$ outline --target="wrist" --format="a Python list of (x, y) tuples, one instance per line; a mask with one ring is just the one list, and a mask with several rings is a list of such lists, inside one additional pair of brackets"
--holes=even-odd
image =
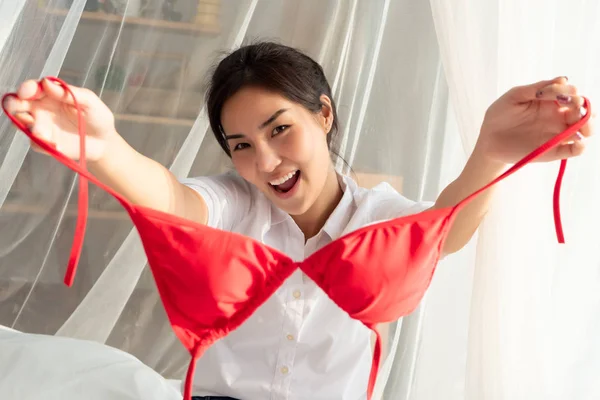
[(96, 158), (88, 160), (88, 167), (91, 172), (96, 175), (109, 175), (112, 173), (122, 171), (122, 164), (127, 164), (136, 157), (137, 151), (134, 149), (115, 131), (114, 133), (107, 135), (105, 140), (103, 140), (103, 148), (99, 156)]
[(471, 180), (480, 181), (484, 184), (494, 179), (503, 173), (507, 169), (508, 164), (493, 157), (489, 151), (486, 151), (485, 143), (478, 141), (461, 174), (461, 177)]

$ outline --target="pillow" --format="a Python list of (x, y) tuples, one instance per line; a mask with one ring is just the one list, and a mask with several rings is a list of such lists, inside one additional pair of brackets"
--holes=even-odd
[(7, 330), (0, 330), (0, 399), (5, 400), (60, 400), (181, 400), (182, 394), (171, 383), (133, 356), (117, 349), (94, 342), (56, 336), (28, 334)]

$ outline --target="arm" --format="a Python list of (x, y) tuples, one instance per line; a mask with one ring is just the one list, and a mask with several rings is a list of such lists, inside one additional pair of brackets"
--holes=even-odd
[(176, 215), (206, 225), (208, 218), (208, 211), (206, 202), (196, 191), (181, 183), (177, 179), (169, 170), (159, 163), (141, 154), (131, 147), (119, 134), (112, 136), (110, 148), (110, 156), (89, 163), (90, 171), (104, 183), (122, 195), (132, 203)]
[[(506, 169), (506, 164), (488, 159), (478, 151), (474, 151), (459, 177), (445, 188), (439, 196), (433, 208), (435, 209), (453, 206), (469, 195), (482, 187), (500, 175)], [(496, 188), (492, 187), (479, 195), (459, 212), (451, 228), (443, 249), (443, 254), (450, 254), (459, 250), (469, 242), (481, 223), (488, 210), (491, 199)]]
[[(475, 149), (460, 176), (441, 193), (433, 208), (441, 208), (455, 205), (463, 199), (500, 175), (508, 165), (516, 162), (547, 141), (581, 119), (582, 113), (583, 98), (577, 95), (577, 88), (568, 84), (564, 76), (555, 79), (513, 88), (498, 99), (487, 110)], [(489, 188), (460, 211), (451, 229), (443, 250), (444, 254), (456, 252), (467, 244), (479, 226), (488, 209), (494, 189)], [(585, 147), (583, 138), (591, 136), (593, 131), (590, 121), (580, 129), (579, 134), (541, 156), (536, 162), (549, 162), (578, 156), (582, 154)]]
[[(81, 108), (86, 127), (86, 157), (90, 171), (104, 183), (133, 203), (176, 215), (205, 224), (208, 218), (207, 203), (197, 192), (183, 185), (163, 166), (135, 151), (116, 131), (113, 114), (95, 93), (87, 89), (69, 86)], [(23, 83), (17, 91), (18, 99), (12, 98), (7, 106), (11, 113), (24, 124), (32, 127), (32, 132), (42, 140), (58, 149), (66, 156), (72, 159), (79, 159), (79, 142), (78, 121), (73, 98), (62, 86), (45, 79), (40, 82), (30, 80)], [(33, 150), (43, 151), (32, 142)]]

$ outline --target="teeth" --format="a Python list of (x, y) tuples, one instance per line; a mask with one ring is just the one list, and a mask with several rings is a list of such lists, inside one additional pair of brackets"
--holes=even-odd
[(276, 186), (285, 183), (285, 182), (293, 177), (297, 171), (298, 170), (294, 171), (293, 171), (284, 176), (280, 178), (269, 182), (272, 186)]

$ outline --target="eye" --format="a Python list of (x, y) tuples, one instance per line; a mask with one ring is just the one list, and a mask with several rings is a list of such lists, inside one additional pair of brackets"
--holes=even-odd
[(274, 136), (283, 132), (290, 127), (288, 126), (290, 125), (281, 125), (274, 128), (274, 129), (272, 133), (273, 137)]
[(250, 146), (249, 145), (248, 143), (239, 143), (235, 145), (233, 150), (236, 151), (244, 149)]

